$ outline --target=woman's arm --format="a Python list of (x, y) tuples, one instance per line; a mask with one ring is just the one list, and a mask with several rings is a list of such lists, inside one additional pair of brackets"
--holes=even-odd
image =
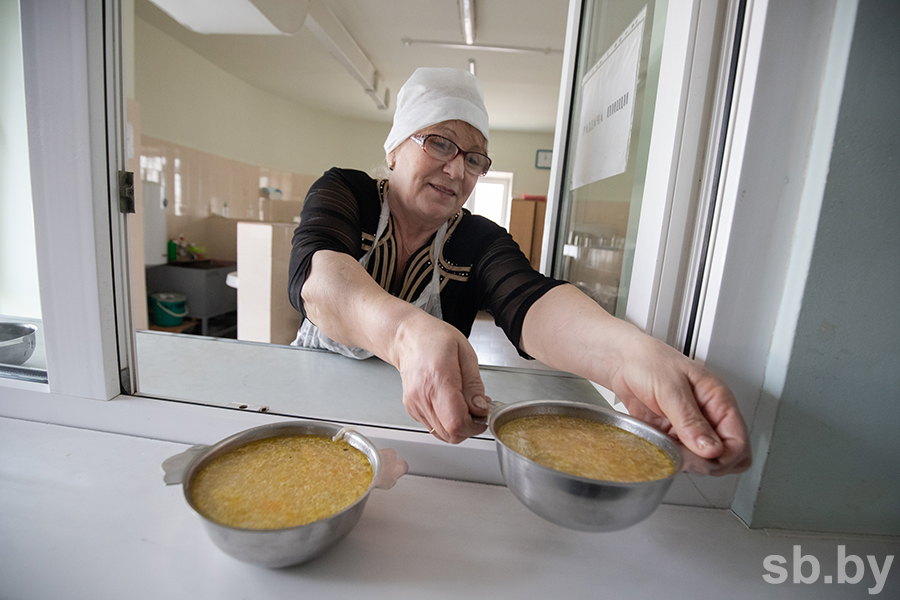
[(310, 270), (302, 289), (302, 298), (307, 317), (329, 337), (342, 344), (364, 348), (396, 367), (400, 373), (403, 387), (403, 402), (409, 414), (445, 442), (457, 443), (484, 430), (484, 426), (473, 423), (472, 415), (487, 415), (487, 402), (475, 352), (466, 339), (456, 328), (385, 292), (353, 257), (339, 252), (322, 250), (313, 254)]
[(686, 456), (686, 467), (693, 472), (720, 475), (746, 470), (751, 462), (747, 429), (732, 393), (723, 381), (671, 347), (641, 332), (635, 327), (610, 315), (591, 299), (571, 285), (562, 285), (549, 291), (530, 307), (524, 320), (520, 345), (525, 352), (548, 365), (586, 378), (612, 390), (625, 405), (630, 414), (676, 436), (695, 456)]

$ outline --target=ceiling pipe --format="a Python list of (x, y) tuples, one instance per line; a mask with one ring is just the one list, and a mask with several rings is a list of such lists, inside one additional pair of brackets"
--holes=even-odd
[(328, 50), (363, 87), (366, 92), (372, 97), (379, 109), (386, 109), (390, 103), (390, 90), (385, 86), (383, 78), (353, 38), (326, 4), (321, 0), (309, 0), (308, 13), (306, 17), (305, 25)]
[(475, 37), (475, 13), (474, 0), (459, 0), (459, 6), (462, 29), (466, 45), (473, 45)]
[(562, 54), (564, 50), (547, 47), (548, 48), (527, 47), (496, 45), (483, 45), (475, 44), (469, 45), (452, 42), (448, 42), (427, 40), (420, 40), (408, 38), (402, 38), (401, 41), (405, 46), (410, 46), (416, 44), (431, 45), (440, 47), (453, 49), (472, 50), (512, 53), (527, 53), (556, 54)]

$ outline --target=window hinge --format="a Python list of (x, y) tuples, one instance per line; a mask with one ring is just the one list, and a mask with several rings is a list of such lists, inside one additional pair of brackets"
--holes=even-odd
[(121, 213), (126, 214), (135, 213), (134, 177), (134, 173), (127, 171), (118, 171), (118, 178), (119, 209)]

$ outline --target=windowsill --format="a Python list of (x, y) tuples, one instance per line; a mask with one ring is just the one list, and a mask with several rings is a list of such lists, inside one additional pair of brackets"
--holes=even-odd
[[(213, 444), (229, 436), (253, 427), (303, 417), (267, 412), (256, 412), (221, 406), (212, 406), (183, 401), (172, 401), (121, 395), (109, 401), (93, 400), (7, 386), (0, 380), (0, 417), (45, 423), (184, 444)], [(486, 434), (453, 446), (440, 441), (421, 429), (375, 426), (357, 421), (316, 418), (351, 425), (380, 448), (391, 447), (410, 464), (410, 474), (438, 478), (504, 486), (493, 438)], [(714, 506), (697, 488), (689, 475), (678, 476), (663, 501), (667, 504), (706, 507)]]
[[(346, 538), (316, 560), (295, 567), (273, 570), (238, 562), (215, 547), (185, 501), (181, 485), (164, 486), (160, 466), (163, 460), (186, 449), (179, 444), (0, 418), (0, 455), (15, 458), (0, 465), (1, 538), (12, 551), (0, 563), (0, 581), (4, 582), (4, 599), (80, 597), (105, 598), (260, 597), (275, 599), (304, 597), (425, 598), (545, 598), (560, 595), (588, 598), (708, 598), (726, 595), (741, 598), (783, 597), (817, 599), (864, 597), (875, 584), (867, 563), (863, 580), (853, 584), (824, 581), (839, 570), (837, 547), (844, 544), (848, 555), (873, 556), (880, 566), (899, 549), (895, 538), (766, 532), (748, 529), (729, 511), (664, 505), (646, 520), (623, 531), (599, 534), (567, 530), (531, 514), (506, 488), (406, 475), (391, 490), (374, 490), (357, 525)], [(815, 583), (765, 582), (767, 556), (785, 556), (787, 574), (799, 543), (805, 560), (816, 559), (822, 572)], [(897, 597), (900, 579), (888, 575), (879, 597)]]

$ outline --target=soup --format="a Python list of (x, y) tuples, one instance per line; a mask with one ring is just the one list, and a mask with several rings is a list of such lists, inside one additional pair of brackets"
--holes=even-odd
[(500, 441), (514, 451), (540, 464), (568, 474), (599, 480), (621, 482), (634, 482), (655, 480), (667, 477), (673, 473), (674, 465), (664, 452), (643, 438), (612, 425), (577, 417), (552, 415), (535, 415), (516, 419), (502, 425), (497, 433)]
[(215, 458), (198, 473), (192, 485), (192, 500), (199, 511), (210, 519), (229, 526), (252, 529), (274, 529), (299, 526), (333, 515), (350, 505), (365, 493), (373, 477), (373, 469), (366, 455), (343, 440), (335, 441), (329, 438), (309, 435), (297, 435), (262, 439), (243, 445)]

